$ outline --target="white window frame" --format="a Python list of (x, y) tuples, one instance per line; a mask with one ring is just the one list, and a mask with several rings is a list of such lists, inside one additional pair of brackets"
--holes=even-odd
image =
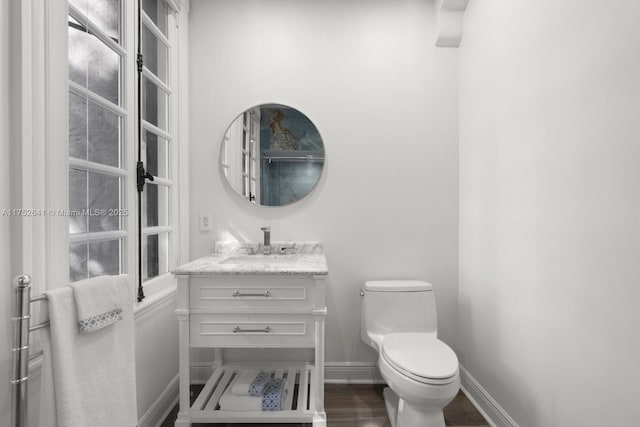
[[(182, 169), (187, 169), (187, 165), (182, 163), (187, 160), (186, 152), (181, 146), (183, 139), (175, 137), (180, 129), (179, 124), (179, 99), (178, 92), (174, 89), (179, 87), (178, 51), (179, 41), (179, 23), (182, 17), (175, 8), (177, 4), (166, 1), (169, 7), (167, 33), (166, 37), (148, 15), (142, 9), (141, 20), (141, 25), (145, 25), (168, 50), (168, 56), (167, 83), (164, 82), (143, 65), (142, 83), (147, 78), (168, 95), (168, 119), (166, 131), (142, 119), (142, 129), (153, 133), (165, 139), (168, 145), (168, 164), (167, 179), (155, 177), (152, 185), (168, 187), (168, 218), (166, 226), (142, 227), (142, 239), (155, 234), (168, 233), (169, 238), (168, 271), (143, 282), (144, 294), (151, 294), (176, 283), (170, 271), (188, 258), (180, 257), (182, 251), (180, 235), (187, 233), (187, 229), (180, 224), (181, 217), (179, 207), (183, 198), (178, 195), (183, 191), (177, 183), (180, 179), (178, 175)], [(180, 152), (184, 154), (181, 161)], [(145, 192), (149, 185), (145, 184)]]
[[(68, 6), (66, 1), (22, 1), (17, 3), (16, 15), (20, 21), (16, 31), (16, 52), (21, 52), (19, 63), (13, 64), (20, 81), (15, 81), (17, 102), (16, 127), (14, 146), (20, 164), (16, 184), (20, 194), (16, 204), (28, 208), (59, 211), (69, 209), (69, 182), (68, 99), (70, 87), (68, 83)], [(172, 144), (175, 196), (171, 203), (170, 210), (174, 220), (172, 255), (169, 260), (171, 268), (189, 260), (188, 220), (189, 208), (188, 168), (188, 69), (188, 0), (167, 0), (172, 12), (170, 29), (175, 35), (174, 49), (170, 61), (175, 80), (170, 119), (174, 130), (174, 137), (180, 144)], [(129, 275), (133, 285), (138, 282), (137, 259), (137, 200), (135, 174), (137, 155), (136, 65), (135, 60), (137, 49), (136, 39), (137, 1), (122, 0), (122, 46), (127, 52), (122, 64), (122, 107), (129, 108), (122, 122), (122, 131), (125, 136), (121, 164), (127, 175), (123, 184), (124, 201), (123, 206), (129, 208), (129, 216), (123, 218), (123, 228), (127, 234), (123, 248), (123, 272)], [(33, 275), (33, 294), (69, 284), (69, 230), (68, 217), (57, 215), (45, 215), (30, 218), (20, 218), (15, 221), (16, 233), (12, 237), (12, 245), (18, 249), (12, 262), (16, 271)], [(136, 315), (175, 292), (175, 282), (169, 273), (145, 283), (146, 299), (136, 307)]]
[(255, 204), (261, 204), (260, 181), (261, 177), (260, 152), (260, 109), (257, 107), (244, 112), (233, 121), (225, 133), (221, 149), (221, 166), (225, 177), (230, 185), (238, 195)]
[[(87, 28), (99, 40), (120, 56), (120, 93), (121, 105), (117, 105), (86, 88), (68, 79), (68, 94), (76, 94), (119, 116), (121, 120), (122, 136), (119, 142), (121, 151), (120, 167), (114, 167), (87, 160), (68, 157), (69, 169), (73, 169), (90, 172), (96, 172), (107, 176), (120, 178), (120, 202), (119, 209), (126, 210), (131, 213), (132, 208), (130, 195), (133, 189), (131, 183), (135, 181), (135, 173), (131, 176), (130, 159), (132, 153), (131, 146), (135, 146), (135, 135), (131, 134), (131, 124), (135, 122), (135, 99), (130, 96), (130, 88), (134, 87), (129, 71), (130, 63), (135, 57), (135, 51), (131, 51), (131, 34), (127, 34), (128, 16), (130, 11), (126, 1), (120, 0), (120, 44), (116, 43), (100, 28), (95, 25), (84, 13), (68, 2), (68, 15)], [(130, 274), (130, 269), (137, 264), (131, 262), (131, 240), (136, 238), (132, 232), (135, 228), (130, 214), (120, 217), (121, 226), (119, 230), (96, 232), (91, 232), (69, 235), (69, 252), (70, 245), (117, 240), (121, 241), (119, 265), (120, 272)]]
[(261, 114), (259, 108), (255, 108), (250, 111), (250, 151), (251, 155), (250, 160), (250, 193), (254, 196), (252, 202), (259, 205), (261, 204), (261, 163), (260, 130), (260, 124)]

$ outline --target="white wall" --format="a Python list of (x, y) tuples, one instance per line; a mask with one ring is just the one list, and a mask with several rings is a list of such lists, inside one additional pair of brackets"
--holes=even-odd
[[(10, 231), (8, 218), (0, 218), (0, 279), (1, 283), (0, 288), (0, 348), (7, 350), (0, 352), (0, 425), (10, 425), (10, 391), (9, 380), (11, 376), (11, 366), (12, 330), (12, 323), (9, 316), (13, 294), (12, 288), (9, 284), (11, 277), (10, 263), (11, 255), (9, 240)], [(10, 113), (10, 96), (0, 96), (0, 209), (9, 208), (10, 204)], [(0, 93), (5, 94), (10, 93), (10, 53), (9, 10), (10, 2), (0, 2)]]
[(638, 333), (640, 290), (640, 89), (640, 3), (630, 0), (611, 2), (575, 0), (552, 2), (483, 0), (471, 2), (465, 16), (465, 32), (460, 55), (460, 307), (458, 348), (464, 365), (520, 426), (590, 426), (637, 425), (640, 342)]
[[(154, 408), (154, 405), (177, 376), (178, 366), (178, 326), (174, 312), (176, 305), (175, 295), (159, 303), (154, 304), (151, 308), (135, 315), (135, 345), (136, 379), (138, 414), (138, 420), (142, 419), (146, 415), (151, 419), (151, 413), (161, 412), (171, 408), (165, 407)], [(169, 399), (173, 400), (175, 395)], [(151, 410), (150, 414), (146, 413)]]
[[(191, 259), (213, 252), (213, 240), (236, 238), (257, 241), (263, 238), (259, 226), (271, 225), (273, 240), (323, 240), (331, 273), (328, 281), (327, 362), (374, 362), (375, 354), (360, 341), (360, 289), (366, 279), (415, 278), (433, 281), (437, 293), (441, 336), (455, 346), (457, 309), (457, 75), (455, 50), (434, 48), (434, 4), (423, 0), (385, 1), (354, 1), (278, 0), (263, 2), (246, 0), (194, 1), (190, 11), (191, 210)], [(255, 207), (231, 193), (222, 182), (218, 164), (220, 144), (227, 126), (241, 111), (266, 101), (290, 105), (305, 113), (319, 129), (325, 144), (327, 160), (321, 181), (311, 196), (292, 206), (280, 208)], [(213, 212), (216, 232), (208, 233), (197, 230), (199, 213)]]

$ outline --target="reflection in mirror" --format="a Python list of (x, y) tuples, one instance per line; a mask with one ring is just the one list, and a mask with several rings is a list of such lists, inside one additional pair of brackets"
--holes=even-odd
[(220, 163), (223, 173), (232, 189), (238, 194), (252, 203), (267, 206), (284, 206), (298, 201), (311, 192), (319, 180), (324, 166), (324, 146), (318, 130), (307, 117), (296, 109), (277, 104), (264, 104), (246, 111), (237, 117), (227, 129), (221, 146)]

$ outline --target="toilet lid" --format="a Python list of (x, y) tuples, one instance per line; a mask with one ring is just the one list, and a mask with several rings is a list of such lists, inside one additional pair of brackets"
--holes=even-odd
[(458, 373), (458, 359), (452, 349), (443, 342), (432, 336), (424, 333), (397, 333), (387, 335), (382, 342), (382, 353), (386, 360), (395, 368), (406, 373), (415, 379), (422, 379), (426, 382), (432, 379), (440, 380), (450, 378)]

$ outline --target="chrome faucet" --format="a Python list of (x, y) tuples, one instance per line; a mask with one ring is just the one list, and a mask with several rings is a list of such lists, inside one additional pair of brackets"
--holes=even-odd
[(262, 230), (264, 234), (263, 245), (263, 254), (268, 255), (272, 254), (271, 253), (270, 233), (271, 231), (270, 227), (261, 227), (261, 231)]

